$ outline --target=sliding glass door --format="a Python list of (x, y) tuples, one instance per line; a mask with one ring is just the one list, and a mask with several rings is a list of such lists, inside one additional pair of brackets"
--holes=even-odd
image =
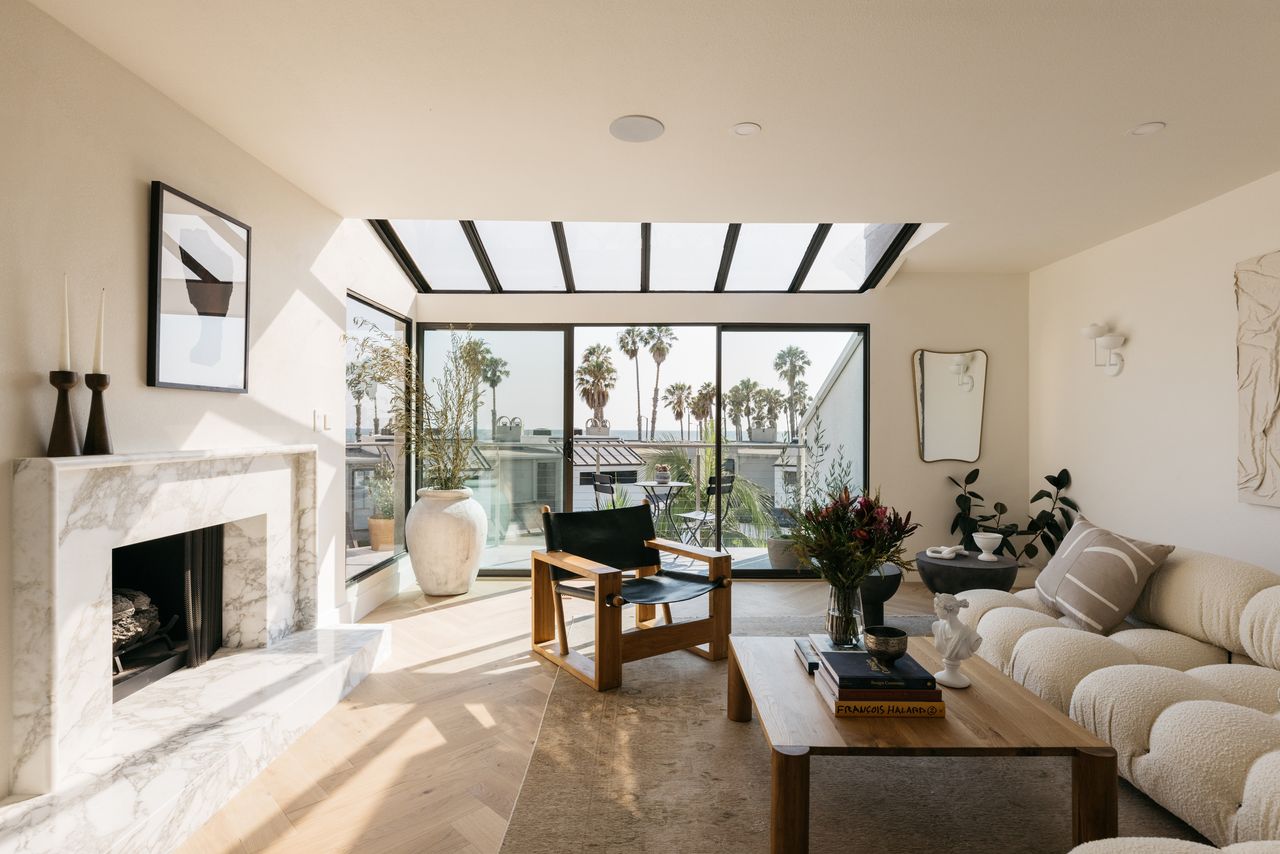
[(530, 550), (543, 547), (541, 508), (544, 504), (557, 509), (564, 505), (565, 359), (568, 332), (562, 328), (520, 329), (478, 328), (467, 329), (427, 328), (421, 333), (422, 372), (429, 391), (433, 390), (453, 336), (473, 340), (480, 363), (480, 404), (472, 428), (477, 439), (467, 482), (488, 517), (488, 534), (480, 568), (491, 572), (528, 571)]
[(865, 328), (784, 327), (722, 327), (721, 334), (722, 437), (721, 468), (735, 475), (732, 494), (721, 527), (721, 545), (734, 556), (734, 571), (755, 570), (773, 574), (800, 568), (786, 537), (793, 511), (807, 498), (846, 485), (856, 492), (866, 489), (867, 449), (867, 369)]
[(659, 535), (730, 552), (740, 576), (788, 576), (800, 569), (785, 537), (792, 509), (806, 496), (839, 483), (861, 491), (867, 484), (867, 328), (863, 326), (657, 325), (598, 325), (423, 329), (421, 341), (424, 375), (430, 387), (455, 334), (473, 338), (483, 357), (481, 406), (473, 425), (477, 440), (469, 482), (491, 521), (481, 570), (491, 575), (527, 572), (530, 549), (542, 546), (540, 506), (577, 511), (649, 503)]

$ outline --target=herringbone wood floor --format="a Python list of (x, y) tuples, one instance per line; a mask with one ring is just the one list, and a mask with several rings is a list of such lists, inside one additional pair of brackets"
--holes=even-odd
[[(438, 599), (407, 591), (366, 618), (392, 626), (392, 654), (382, 665), (220, 811), (180, 849), (185, 854), (217, 852), (320, 852), (479, 854), (497, 851), (524, 776), (555, 674), (555, 667), (529, 654), (529, 583), (514, 581), (480, 581), (466, 597)], [(820, 582), (738, 582), (734, 586), (734, 615), (773, 616), (815, 614), (825, 607), (826, 585)], [(885, 609), (892, 614), (930, 613), (932, 596), (920, 584), (905, 584)], [(589, 603), (566, 599), (569, 616), (589, 614)], [(697, 603), (682, 603), (688, 614), (697, 614)]]

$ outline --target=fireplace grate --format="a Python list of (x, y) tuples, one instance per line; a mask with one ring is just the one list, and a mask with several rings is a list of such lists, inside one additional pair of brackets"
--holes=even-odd
[(150, 632), (115, 651), (113, 658), (113, 700), (117, 701), (177, 670), (203, 665), (221, 646), (222, 622), (223, 527), (214, 526), (116, 549), (113, 555), (113, 586), (145, 591), (158, 607), (163, 627), (158, 623)]

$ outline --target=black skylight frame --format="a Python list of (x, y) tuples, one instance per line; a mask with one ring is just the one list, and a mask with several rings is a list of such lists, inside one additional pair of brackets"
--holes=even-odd
[[(734, 293), (822, 293), (826, 294), (861, 293), (874, 289), (893, 267), (919, 228), (921, 223), (903, 223), (876, 263), (868, 272), (860, 287), (806, 292), (802, 287), (832, 227), (832, 223), (816, 224), (809, 243), (787, 288), (771, 290), (739, 290)], [(422, 293), (484, 294), (482, 289), (450, 289), (430, 284), (389, 219), (369, 220), (370, 225), (417, 290)], [(462, 219), (459, 224), (475, 257), (479, 269), (489, 287), (488, 293), (513, 292), (505, 291), (474, 221)], [(713, 286), (703, 290), (666, 290), (661, 293), (717, 293), (725, 291), (742, 227), (742, 223), (729, 223), (727, 227), (718, 271)], [(578, 293), (574, 279), (572, 259), (562, 220), (548, 223), (553, 236), (564, 284), (564, 290), (520, 290), (519, 293)], [(592, 293), (625, 293), (650, 292), (651, 222), (635, 223), (640, 231), (640, 290), (596, 290)]]

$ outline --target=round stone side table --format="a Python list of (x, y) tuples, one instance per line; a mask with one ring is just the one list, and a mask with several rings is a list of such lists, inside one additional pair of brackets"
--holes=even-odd
[(931, 558), (923, 551), (916, 554), (916, 566), (924, 584), (933, 593), (946, 593), (954, 595), (973, 589), (995, 589), (1007, 592), (1011, 590), (1016, 579), (1018, 564), (1014, 559), (1001, 555), (995, 563), (977, 560), (976, 554), (947, 560)]

